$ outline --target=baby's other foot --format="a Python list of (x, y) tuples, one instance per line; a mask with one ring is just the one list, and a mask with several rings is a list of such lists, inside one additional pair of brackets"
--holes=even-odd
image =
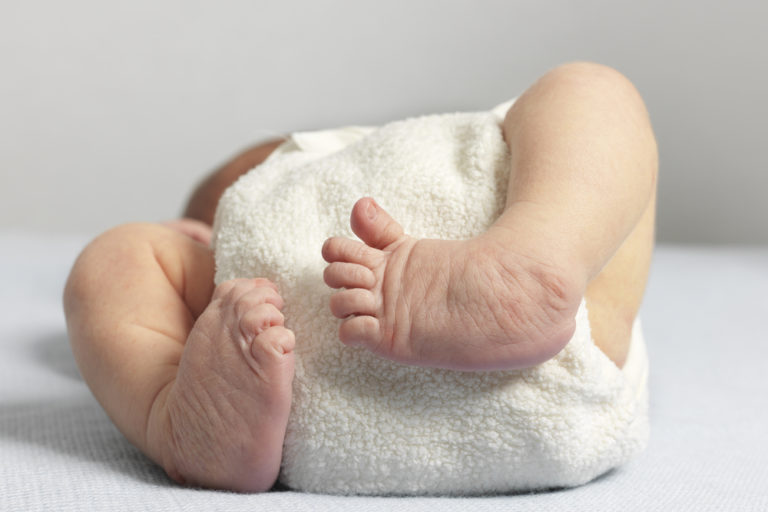
[(496, 233), (491, 231), (468, 241), (418, 240), (404, 234), (402, 227), (370, 198), (363, 198), (352, 208), (351, 227), (363, 242), (339, 237), (328, 239), (323, 247), (323, 256), (329, 264), (324, 273), (325, 282), (332, 288), (344, 288), (331, 296), (331, 312), (342, 321), (339, 332), (339, 339), (347, 345), (363, 345), (378, 355), (404, 363), (465, 370), (513, 369), (534, 365), (553, 357), (570, 340), (575, 328), (574, 317), (581, 299), (581, 288), (563, 273), (542, 261), (520, 254)]
[(162, 462), (170, 476), (182, 483), (250, 492), (268, 490), (277, 478), (281, 460), (283, 440), (290, 408), (292, 382), (294, 367), (293, 349), (295, 340), (292, 332), (284, 327), (281, 310), (283, 303), (275, 285), (264, 279), (238, 279), (221, 283), (215, 290), (211, 302), (198, 319), (188, 337), (175, 381), (169, 393), (167, 403), (167, 427), (170, 451)]

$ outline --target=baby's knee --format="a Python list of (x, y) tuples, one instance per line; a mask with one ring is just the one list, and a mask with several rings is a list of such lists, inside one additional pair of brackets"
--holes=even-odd
[[(567, 97), (581, 105), (590, 105), (594, 108), (607, 109), (616, 113), (617, 130), (621, 126), (624, 132), (631, 134), (631, 144), (647, 157), (647, 164), (641, 167), (651, 173), (655, 182), (658, 165), (658, 150), (648, 111), (640, 93), (635, 86), (627, 77), (617, 70), (608, 66), (591, 62), (571, 62), (554, 68), (542, 77), (538, 84), (546, 89), (553, 88), (568, 92)], [(599, 98), (599, 103), (592, 103), (593, 98)]]
[(638, 90), (629, 78), (614, 68), (599, 63), (578, 61), (563, 64), (547, 72), (539, 81), (537, 85), (546, 88), (558, 88), (570, 91), (571, 95), (574, 99), (583, 98), (588, 102), (588, 98), (601, 98), (601, 103), (621, 114), (622, 118), (635, 122), (639, 128), (651, 133), (650, 121), (645, 104)]
[(152, 240), (157, 238), (160, 230), (165, 229), (158, 225), (137, 223), (121, 225), (111, 229), (98, 236), (83, 249), (72, 267), (65, 286), (63, 298), (65, 313), (69, 314), (77, 304), (84, 303), (96, 292), (104, 287), (104, 281), (116, 273), (123, 271), (139, 258), (138, 253), (146, 253), (151, 246)]
[(598, 90), (602, 92), (622, 96), (624, 100), (642, 106), (642, 100), (637, 90), (633, 84), (624, 74), (613, 68), (605, 65), (592, 62), (579, 61), (563, 64), (549, 71), (542, 77), (542, 81), (574, 87), (584, 87), (593, 91)]

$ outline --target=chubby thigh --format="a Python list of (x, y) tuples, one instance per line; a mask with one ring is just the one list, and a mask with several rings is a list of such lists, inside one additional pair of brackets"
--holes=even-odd
[(209, 302), (213, 289), (214, 257), (209, 249), (191, 238), (161, 225), (149, 224), (128, 224), (112, 229), (97, 238), (85, 248), (73, 267), (65, 289), (64, 304), (71, 345), (81, 373), (97, 399), (117, 426), (129, 440), (158, 462), (158, 458), (148, 446), (146, 435), (147, 420), (153, 403), (158, 394), (175, 376), (187, 336), (197, 318)]

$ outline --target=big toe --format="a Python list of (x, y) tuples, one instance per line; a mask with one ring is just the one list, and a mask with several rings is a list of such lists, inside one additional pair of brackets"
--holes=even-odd
[(366, 197), (357, 201), (353, 208), (350, 221), (353, 232), (364, 242), (370, 246), (379, 249), (383, 249), (398, 240), (404, 234), (402, 226), (396, 221), (370, 197)]

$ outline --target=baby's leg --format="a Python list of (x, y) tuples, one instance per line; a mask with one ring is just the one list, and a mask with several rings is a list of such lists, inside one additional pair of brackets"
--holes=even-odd
[(293, 334), (283, 326), (282, 301), (273, 284), (263, 279), (227, 281), (214, 289), (213, 280), (214, 265), (211, 250), (191, 238), (166, 227), (148, 224), (120, 226), (95, 239), (83, 252), (72, 270), (65, 292), (64, 302), (70, 339), (83, 377), (106, 412), (126, 437), (179, 482), (244, 491), (266, 490), (273, 484), (279, 471), (283, 439), (289, 411), (293, 368)]
[(510, 110), (504, 123), (504, 134), (513, 158), (505, 212), (486, 233), (468, 241), (417, 240), (405, 235), (400, 225), (370, 199), (359, 200), (352, 212), (352, 228), (364, 243), (341, 238), (329, 239), (322, 250), (328, 263), (325, 280), (333, 288), (347, 288), (333, 295), (330, 308), (335, 315), (343, 319), (339, 336), (344, 343), (363, 345), (384, 356), (407, 363), (463, 369), (503, 369), (529, 366), (550, 359), (573, 336), (575, 313), (582, 297), (586, 295), (597, 344), (621, 367), (629, 342), (629, 330), (642, 296), (652, 247), (657, 148), (643, 104), (632, 85), (614, 70), (591, 64), (572, 64), (553, 70), (528, 90)]

